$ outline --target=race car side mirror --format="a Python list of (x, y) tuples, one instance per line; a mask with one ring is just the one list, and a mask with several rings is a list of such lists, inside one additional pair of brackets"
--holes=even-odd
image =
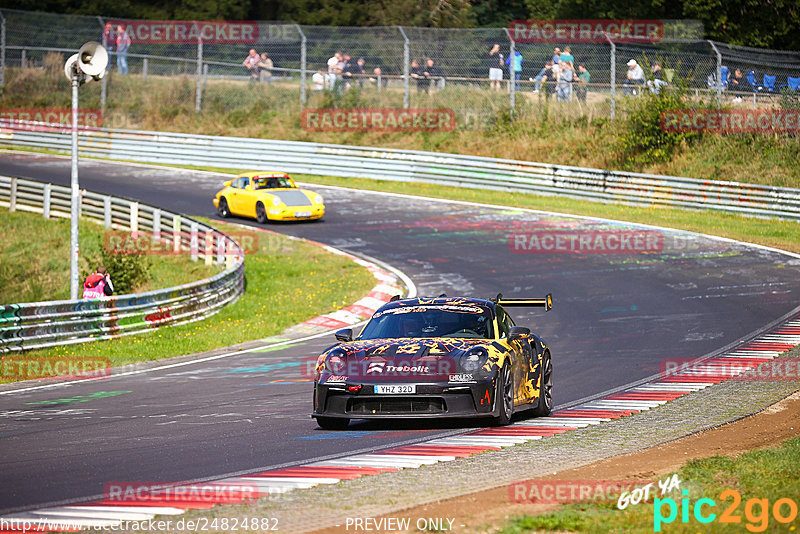
[(223, 184), (224, 187), (230, 187), (232, 183), (232, 180), (227, 180), (229, 181), (225, 181)]
[(341, 329), (335, 332), (335, 338), (339, 341), (348, 342), (353, 340), (353, 330), (350, 328), (344, 328), (346, 329)]
[(509, 341), (514, 341), (522, 339), (526, 339), (530, 336), (531, 332), (529, 328), (520, 326), (514, 326), (510, 328), (508, 336)]

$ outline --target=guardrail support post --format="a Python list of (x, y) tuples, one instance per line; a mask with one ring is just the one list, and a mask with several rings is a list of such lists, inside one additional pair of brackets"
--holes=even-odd
[(306, 89), (306, 80), (307, 58), (307, 38), (299, 25), (295, 25), (298, 32), (301, 38), (300, 63), (300, 95), (301, 109), (305, 105), (307, 100)]
[[(403, 108), (408, 109), (410, 105), (410, 41), (407, 36), (402, 27), (398, 25), (398, 28), (404, 40), (403, 78), (404, 90)], [(381, 81), (379, 76), (378, 83), (378, 89), (380, 92)]]
[(21, 69), (23, 69), (23, 71), (26, 67), (26, 50), (23, 48), (21, 51)]
[(153, 239), (161, 239), (161, 209), (153, 209), (152, 229)]
[(12, 213), (16, 210), (17, 190), (17, 178), (11, 178), (10, 190), (9, 212)]
[(218, 265), (222, 265), (225, 259), (225, 246), (226, 242), (223, 236), (218, 233), (216, 237), (217, 247), (217, 253), (216, 262)]
[(190, 252), (192, 261), (198, 261), (198, 223), (192, 223), (190, 233)]
[(142, 71), (142, 80), (146, 82), (148, 71), (148, 58), (144, 57), (146, 58), (143, 58)]
[(43, 210), (43, 216), (46, 220), (50, 218), (51, 204), (52, 184), (48, 183), (44, 187)]
[(213, 252), (213, 246), (214, 242), (212, 230), (208, 229), (205, 231), (204, 248), (204, 261), (205, 265), (210, 266), (212, 265), (214, 257)]
[(139, 206), (138, 202), (132, 202), (130, 206), (130, 231), (134, 234), (138, 232), (139, 222), (138, 218)]
[(173, 231), (173, 251), (176, 253), (180, 253), (181, 249), (181, 219), (179, 215), (174, 215), (172, 223)]
[(112, 227), (111, 197), (106, 195), (103, 199), (104, 221), (104, 225), (105, 229), (110, 230)]

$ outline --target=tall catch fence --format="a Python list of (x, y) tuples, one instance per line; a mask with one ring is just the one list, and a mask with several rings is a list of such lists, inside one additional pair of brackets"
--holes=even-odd
[[(152, 105), (175, 117), (187, 111), (232, 113), (236, 115), (262, 113), (269, 121), (269, 110), (325, 107), (392, 108), (449, 108), (454, 110), (459, 128), (486, 127), (504, 113), (520, 117), (554, 109), (567, 116), (616, 117), (628, 99), (663, 84), (686, 86), (699, 104), (717, 103), (748, 109), (779, 106), (783, 95), (796, 100), (800, 92), (800, 52), (751, 49), (702, 39), (702, 26), (696, 21), (661, 21), (664, 35), (655, 40), (601, 40), (577, 42), (564, 38), (533, 42), (518, 37), (508, 28), (446, 29), (407, 27), (329, 27), (265, 21), (149, 21), (41, 13), (0, 9), (0, 85), (5, 87), (0, 107), (13, 110), (22, 107), (14, 93), (25, 94), (26, 83), (52, 84), (52, 100), (41, 105), (66, 108), (68, 96), (63, 61), (89, 39), (106, 43), (110, 56), (109, 74), (98, 84), (89, 84), (81, 93), (83, 107), (101, 110), (105, 127), (147, 126), (140, 123), (142, 110)], [(571, 76), (544, 68), (556, 49), (571, 48), (573, 72)], [(628, 83), (629, 62), (634, 59), (644, 72), (644, 84)], [(258, 56), (250, 69), (243, 64), (253, 48)], [(490, 80), (490, 69), (500, 67), (501, 80)], [(499, 53), (490, 56), (489, 50), (499, 44)], [(656, 63), (662, 68), (656, 75), (651, 70)]]

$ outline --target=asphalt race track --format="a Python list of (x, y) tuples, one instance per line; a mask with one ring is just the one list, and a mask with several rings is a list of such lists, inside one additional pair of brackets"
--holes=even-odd
[[(563, 405), (657, 373), (666, 359), (693, 358), (718, 350), (793, 311), (800, 300), (800, 260), (776, 252), (685, 233), (651, 231), (654, 251), (601, 254), (536, 253), (529, 237), (573, 233), (595, 237), (644, 231), (631, 226), (545, 214), (421, 200), (319, 186), (329, 211), (322, 223), (268, 225), (273, 230), (326, 243), (354, 253), (368, 255), (401, 269), (415, 282), (421, 295), (540, 296), (552, 291), (556, 305), (552, 312), (515, 312), (517, 323), (533, 327), (551, 344), (554, 357), (556, 405)], [(0, 394), (0, 514), (103, 494), (104, 483), (124, 481), (189, 481), (298, 463), (457, 432), (464, 423), (355, 423), (345, 432), (321, 431), (310, 418), (311, 386), (301, 371), (302, 362), (332, 343), (332, 335), (280, 348), (55, 388)], [(79, 171), (82, 188), (128, 197), (190, 215), (215, 216), (211, 199), (225, 177), (199, 173), (83, 160)], [(69, 158), (0, 153), (0, 173), (69, 185)]]

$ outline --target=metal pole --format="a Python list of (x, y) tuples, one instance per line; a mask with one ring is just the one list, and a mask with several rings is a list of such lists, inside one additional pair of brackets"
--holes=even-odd
[(197, 60), (197, 71), (196, 98), (195, 111), (200, 113), (202, 100), (202, 74), (203, 52), (203, 45), (199, 30), (198, 28), (198, 37)]
[(143, 58), (142, 73), (142, 80), (146, 82), (148, 70), (148, 58), (144, 57), (146, 58)]
[(613, 41), (609, 37), (607, 33), (604, 34), (609, 43), (611, 48), (610, 59), (610, 116), (613, 120), (615, 117), (615, 97), (616, 75), (616, 47)]
[(76, 301), (79, 297), (78, 293), (79, 287), (79, 231), (78, 224), (80, 212), (80, 200), (78, 174), (78, 97), (79, 77), (77, 72), (73, 72), (71, 81), (72, 95), (72, 125), (71, 175), (71, 228), (70, 257), (70, 299)]
[(26, 67), (26, 50), (23, 48), (21, 51), (21, 69), (25, 69)]
[(721, 67), (722, 69), (722, 56), (718, 49), (715, 45), (712, 40), (706, 40), (710, 45), (715, 53), (717, 57), (716, 74), (716, 85), (717, 103), (717, 107), (721, 107), (721, 94), (723, 86)]
[(513, 118), (515, 108), (516, 86), (515, 54), (515, 43), (508, 28), (504, 28), (510, 43), (509, 62), (509, 92), (510, 116)]
[(306, 89), (306, 80), (307, 58), (307, 38), (299, 25), (295, 25), (298, 32), (301, 38), (301, 47), (300, 70), (300, 95), (301, 107), (304, 106), (307, 100)]
[(4, 88), (5, 80), (6, 56), (6, 20), (1, 11), (0, 14), (0, 89)]
[[(408, 109), (410, 105), (410, 41), (407, 36), (402, 27), (398, 25), (398, 28), (404, 40), (404, 48), (403, 71), (404, 94), (403, 107), (404, 109)], [(381, 82), (379, 78), (378, 82), (379, 86)]]

